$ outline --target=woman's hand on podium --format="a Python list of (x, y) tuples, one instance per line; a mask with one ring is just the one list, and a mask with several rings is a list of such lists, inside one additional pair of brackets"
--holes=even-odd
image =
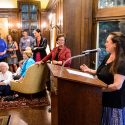
[(89, 69), (88, 67), (89, 66), (87, 66), (84, 64), (80, 66), (80, 69), (84, 72), (90, 73), (91, 71), (90, 67)]
[(96, 74), (96, 70), (91, 69), (87, 66), (84, 64), (80, 66), (80, 69), (84, 72), (94, 75)]

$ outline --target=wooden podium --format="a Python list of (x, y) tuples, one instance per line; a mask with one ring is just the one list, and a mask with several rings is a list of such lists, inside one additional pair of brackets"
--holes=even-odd
[[(52, 109), (51, 107), (52, 113), (52, 125), (100, 125), (101, 120), (102, 100), (102, 93), (101, 88), (107, 86), (103, 82), (95, 78), (91, 78), (84, 76), (79, 75), (70, 73), (67, 70), (67, 68), (63, 68), (62, 70), (61, 66), (54, 65), (50, 64), (48, 64), (49, 69), (52, 74), (57, 80), (57, 95), (55, 95), (56, 99), (52, 97), (51, 103)], [(55, 106), (56, 103), (56, 108)]]

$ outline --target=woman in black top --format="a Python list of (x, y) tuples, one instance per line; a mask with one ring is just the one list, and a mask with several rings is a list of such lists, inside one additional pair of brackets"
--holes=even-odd
[(42, 38), (41, 31), (40, 29), (36, 29), (35, 31), (34, 29), (34, 35), (36, 39), (34, 43), (33, 53), (33, 57), (36, 62), (40, 61), (47, 55), (46, 51), (47, 43), (47, 39), (43, 37)]
[(103, 103), (102, 120), (101, 125), (125, 125), (125, 35), (120, 32), (114, 32), (110, 33), (106, 40), (105, 47), (106, 47), (106, 51), (109, 53), (105, 58), (97, 70), (93, 70), (89, 68), (84, 64), (80, 66), (80, 69), (85, 72), (91, 73), (92, 74), (96, 74), (100, 80), (101, 80), (107, 84), (107, 88), (103, 88), (102, 91), (103, 89), (102, 105)]

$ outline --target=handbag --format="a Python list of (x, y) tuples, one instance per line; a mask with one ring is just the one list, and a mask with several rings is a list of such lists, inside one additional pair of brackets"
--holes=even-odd
[(11, 54), (10, 57), (12, 58), (16, 58), (18, 56), (15, 54)]

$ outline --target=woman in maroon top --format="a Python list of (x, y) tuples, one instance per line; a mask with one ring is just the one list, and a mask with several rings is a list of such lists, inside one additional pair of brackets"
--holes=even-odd
[[(65, 42), (66, 40), (64, 34), (59, 34), (57, 37), (56, 41), (57, 41), (58, 46), (53, 49), (49, 54), (42, 59), (39, 63), (43, 63), (49, 60), (53, 61), (52, 62), (52, 64), (59, 65), (63, 65), (64, 62), (71, 57), (71, 53), (70, 49), (65, 46)], [(70, 67), (71, 63), (71, 60), (67, 62), (64, 66), (66, 67)]]

